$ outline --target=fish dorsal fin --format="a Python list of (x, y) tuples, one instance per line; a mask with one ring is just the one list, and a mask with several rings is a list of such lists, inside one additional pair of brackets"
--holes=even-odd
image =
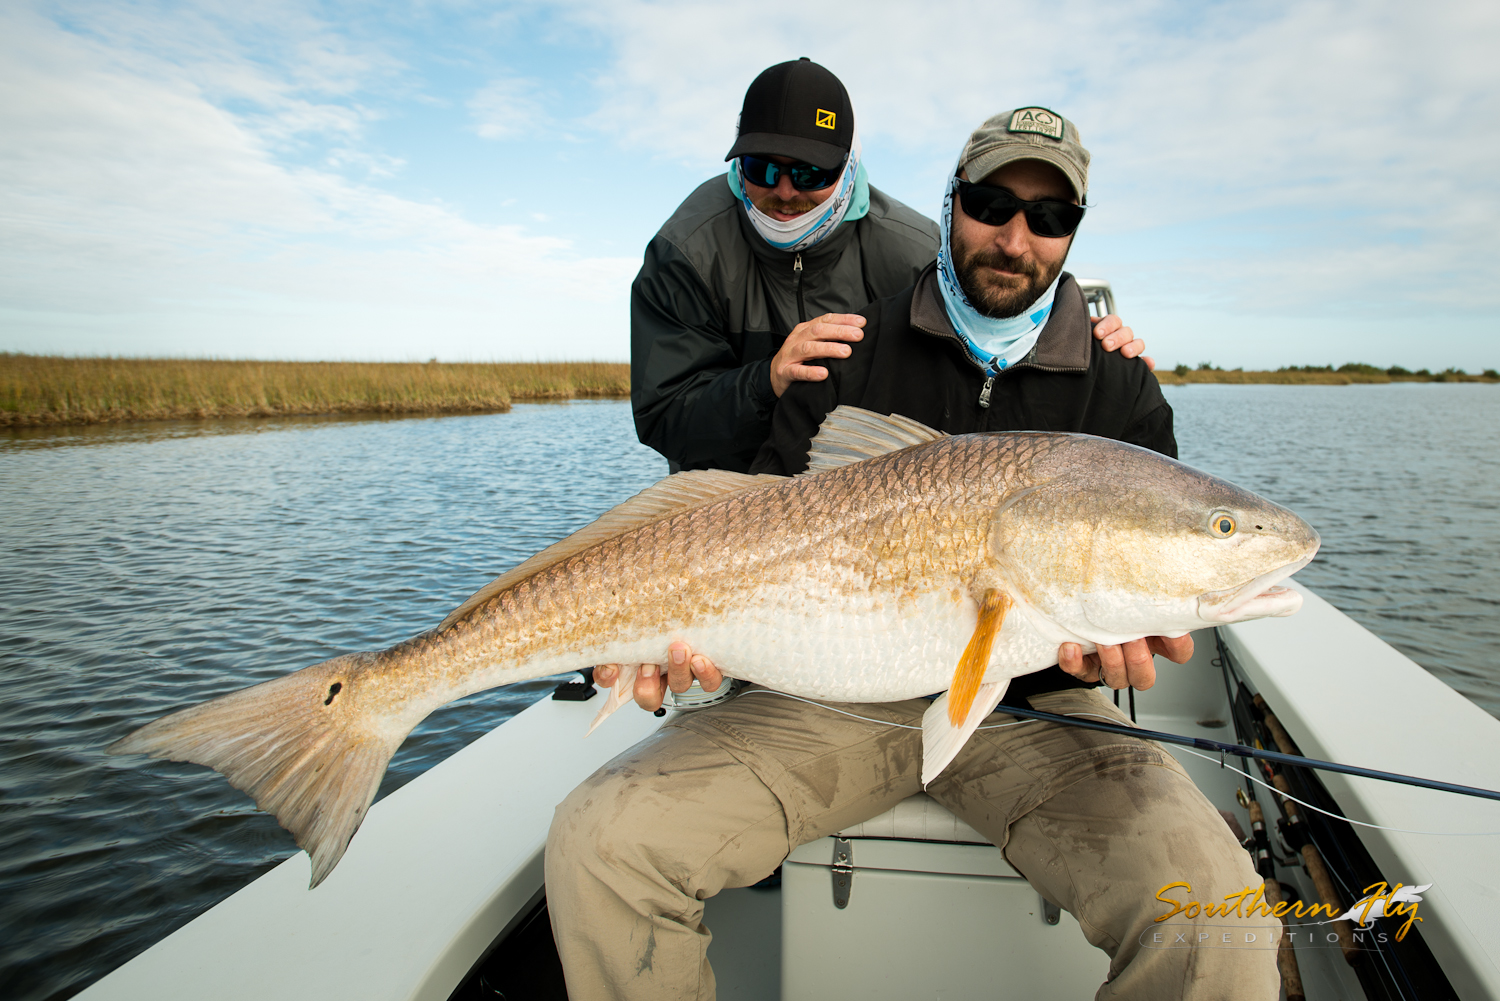
[(909, 418), (894, 414), (888, 416), (848, 405), (840, 405), (827, 415), (810, 445), (806, 475), (822, 472), (947, 436), (946, 432), (938, 431)]
[(744, 490), (784, 480), (782, 476), (767, 474), (752, 475), (722, 470), (683, 471), (669, 476), (606, 512), (590, 524), (539, 552), (483, 587), (447, 616), (438, 628), (445, 629), (505, 589), (592, 546), (661, 519), (703, 506)]

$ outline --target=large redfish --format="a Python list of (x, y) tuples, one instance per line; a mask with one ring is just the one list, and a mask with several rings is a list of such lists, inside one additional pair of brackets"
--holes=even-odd
[[(1055, 664), (1059, 643), (1108, 644), (1296, 611), (1301, 595), (1274, 584), (1308, 563), (1319, 545), (1317, 533), (1295, 513), (1143, 448), (1089, 436), (1057, 433), (942, 434), (906, 419), (841, 407), (828, 417), (813, 444), (809, 472), (793, 478), (712, 471), (672, 475), (487, 585), (430, 631), (381, 651), (348, 654), (159, 719), (112, 745), (111, 751), (190, 761), (214, 767), (276, 817), (311, 855), (313, 886), (332, 870), (361, 822), (393, 753), (416, 724), (443, 704), (481, 690), (601, 663), (663, 662), (668, 643), (683, 639), (734, 677), (818, 700), (879, 702), (944, 692), (924, 718), (924, 783), (937, 775), (1001, 698), (1010, 678)], [(600, 718), (621, 703), (635, 672), (624, 670)]]

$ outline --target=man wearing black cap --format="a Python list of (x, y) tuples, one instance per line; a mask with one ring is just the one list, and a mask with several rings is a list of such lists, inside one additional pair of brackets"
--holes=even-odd
[(810, 377), (803, 362), (836, 355), (860, 334), (848, 315), (872, 300), (906, 288), (936, 254), (937, 228), (930, 220), (870, 186), (862, 166), (853, 110), (844, 86), (829, 70), (805, 58), (772, 66), (757, 77), (745, 95), (738, 138), (725, 160), (735, 160), (727, 176), (706, 181), (688, 197), (648, 245), (642, 269), (631, 289), (632, 399), (639, 438), (668, 458), (673, 471), (705, 467), (745, 471), (767, 434), (774, 404), (791, 380)]
[[(939, 230), (930, 220), (870, 185), (863, 166), (856, 120), (846, 89), (829, 70), (805, 58), (772, 66), (757, 77), (746, 93), (729, 172), (697, 187), (650, 242), (631, 296), (632, 402), (639, 439), (668, 458), (671, 470), (715, 468), (745, 471), (768, 435), (774, 405), (790, 383), (824, 378), (818, 359), (844, 357), (861, 336), (864, 319), (853, 314), (869, 303), (909, 287), (936, 256)], [(1094, 328), (1104, 347), (1133, 357), (1145, 347), (1114, 317), (1106, 317)]]

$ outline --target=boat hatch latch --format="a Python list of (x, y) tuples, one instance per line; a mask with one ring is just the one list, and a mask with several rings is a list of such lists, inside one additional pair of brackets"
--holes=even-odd
[(851, 841), (844, 838), (835, 838), (831, 870), (833, 901), (836, 908), (843, 909), (848, 906), (854, 871)]
[(593, 666), (579, 671), (583, 677), (583, 681), (562, 683), (553, 692), (552, 699), (560, 701), (587, 701), (597, 693), (593, 683)]
[(1044, 897), (1039, 896), (1042, 910), (1042, 916), (1044, 921), (1047, 925), (1054, 926), (1058, 925), (1060, 921), (1061, 908)]

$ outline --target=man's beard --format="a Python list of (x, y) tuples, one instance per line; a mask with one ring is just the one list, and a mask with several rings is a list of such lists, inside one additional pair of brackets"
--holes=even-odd
[[(983, 315), (994, 319), (1008, 319), (1019, 315), (1035, 302), (1058, 276), (1064, 263), (1061, 259), (1051, 268), (1044, 267), (1031, 257), (1012, 258), (992, 246), (969, 253), (955, 245), (954, 250), (955, 273), (962, 289), (975, 309)], [(994, 268), (1015, 273), (1011, 276), (999, 276), (986, 268)]]
[(794, 198), (790, 200), (784, 200), (773, 193), (760, 198), (752, 198), (752, 204), (762, 212), (771, 215), (775, 212), (800, 215), (815, 208), (819, 203), (807, 198)]

